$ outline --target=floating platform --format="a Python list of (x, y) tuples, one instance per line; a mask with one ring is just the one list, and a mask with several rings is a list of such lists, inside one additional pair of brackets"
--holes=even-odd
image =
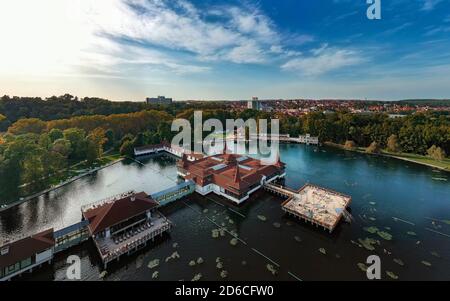
[(317, 226), (320, 226), (327, 230), (331, 233), (336, 227), (346, 212), (347, 207), (351, 204), (351, 197), (335, 191), (311, 184), (307, 184), (297, 191), (293, 191), (292, 189), (280, 186), (270, 185), (266, 185), (266, 189), (286, 197), (288, 199), (281, 204), (282, 210), (296, 217), (311, 223)]

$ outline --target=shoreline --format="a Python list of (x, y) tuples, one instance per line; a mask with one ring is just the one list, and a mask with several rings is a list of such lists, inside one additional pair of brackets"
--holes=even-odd
[(387, 157), (405, 161), (418, 164), (447, 172), (450, 172), (450, 169), (424, 162), (418, 161), (408, 158), (400, 156), (387, 153), (378, 153), (370, 154), (362, 151), (358, 149), (345, 149), (343, 145), (331, 142), (324, 142), (324, 145), (336, 148), (347, 151), (361, 153), (361, 154), (372, 155)]
[(0, 212), (2, 212), (26, 202), (30, 201), (32, 199), (58, 189), (71, 183), (84, 177), (100, 170), (106, 168), (122, 161), (126, 159), (127, 158), (120, 158), (116, 160), (107, 164), (88, 171), (80, 175), (78, 175), (65, 181), (64, 182), (52, 187), (50, 187), (44, 190), (28, 196), (24, 197), (20, 200), (5, 205), (7, 206), (0, 208)]

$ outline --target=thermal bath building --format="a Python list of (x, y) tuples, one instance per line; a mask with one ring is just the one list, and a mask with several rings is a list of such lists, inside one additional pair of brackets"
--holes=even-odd
[(271, 165), (265, 165), (259, 160), (246, 156), (224, 153), (226, 154), (215, 155), (207, 157), (194, 161), (188, 160), (187, 156), (183, 155), (182, 159), (177, 162), (178, 175), (182, 177), (186, 180), (192, 180), (195, 184), (195, 191), (202, 195), (206, 195), (210, 193), (214, 193), (223, 197), (235, 203), (240, 204), (249, 198), (251, 194), (261, 188), (263, 185), (285, 177), (285, 164), (278, 159), (276, 163)]

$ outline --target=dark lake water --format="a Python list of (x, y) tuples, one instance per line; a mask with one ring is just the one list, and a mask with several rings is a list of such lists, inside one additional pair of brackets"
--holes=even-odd
[[(197, 274), (202, 274), (202, 280), (221, 280), (220, 271), (227, 270), (229, 280), (294, 280), (298, 278), (305, 280), (365, 280), (366, 276), (356, 264), (365, 262), (369, 255), (375, 254), (381, 257), (382, 278), (388, 280), (387, 271), (393, 272), (401, 280), (450, 280), (450, 236), (450, 226), (443, 221), (450, 220), (450, 174), (426, 167), (394, 159), (370, 156), (328, 148), (320, 148), (298, 145), (281, 145), (281, 160), (287, 164), (286, 185), (296, 189), (308, 182), (330, 188), (352, 196), (351, 212), (354, 220), (351, 224), (343, 223), (331, 234), (284, 215), (280, 207), (281, 199), (265, 192), (258, 192), (242, 206), (237, 207), (213, 195), (204, 198), (194, 194), (161, 210), (175, 225), (173, 231), (142, 251), (109, 266), (105, 280), (151, 280), (154, 270), (159, 272), (159, 280), (190, 280)], [(121, 162), (36, 199), (0, 213), (0, 231), (2, 238), (15, 238), (52, 227), (56, 229), (80, 221), (80, 206), (130, 189), (152, 193), (171, 186), (176, 180), (175, 159), (166, 156), (143, 159), (145, 166), (132, 162)], [(95, 246), (90, 241), (57, 256), (54, 263), (22, 278), (28, 280), (64, 280), (67, 266), (66, 259), (68, 255), (79, 255), (82, 260), (82, 279), (98, 281), (102, 268)], [(212, 239), (211, 230), (218, 228), (213, 221), (237, 233), (246, 244), (240, 242), (235, 246), (230, 245), (231, 235)], [(374, 252), (357, 245), (357, 241), (368, 237), (378, 240)], [(392, 240), (385, 240), (379, 236), (365, 231), (366, 227), (375, 227), (392, 235)], [(160, 259), (160, 265), (152, 270), (146, 266), (152, 259)], [(182, 258), (164, 262), (176, 250)], [(278, 274), (274, 275), (265, 267), (269, 263), (275, 266)], [(191, 267), (189, 261), (203, 258), (204, 263)], [(223, 265), (222, 269), (215, 267), (218, 256)], [(257, 215), (263, 215), (268, 219), (262, 222)], [(327, 251), (325, 255), (318, 251), (321, 247)], [(393, 260), (400, 259), (405, 265), (400, 265)]]

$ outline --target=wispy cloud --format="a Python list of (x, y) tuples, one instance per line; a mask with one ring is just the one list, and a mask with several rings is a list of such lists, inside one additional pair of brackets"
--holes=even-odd
[(310, 56), (304, 56), (292, 59), (281, 66), (283, 70), (298, 72), (299, 73), (306, 76), (316, 76), (320, 75), (349, 66), (356, 65), (363, 62), (364, 59), (357, 50), (353, 50), (330, 47), (326, 44), (317, 49), (313, 49)]
[(434, 9), (437, 5), (443, 1), (444, 0), (423, 0), (423, 3), (422, 10), (426, 11), (430, 11)]

